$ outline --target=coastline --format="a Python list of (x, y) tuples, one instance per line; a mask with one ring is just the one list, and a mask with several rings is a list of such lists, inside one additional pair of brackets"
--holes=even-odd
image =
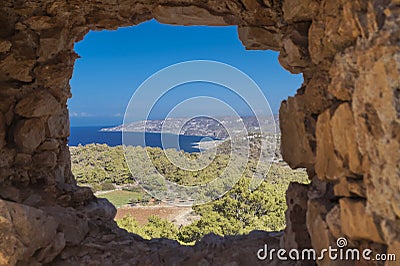
[(199, 149), (201, 153), (201, 151), (205, 151), (210, 149), (215, 148), (220, 144), (224, 142), (226, 140), (206, 140), (208, 141), (203, 141), (192, 143), (193, 147), (194, 148)]

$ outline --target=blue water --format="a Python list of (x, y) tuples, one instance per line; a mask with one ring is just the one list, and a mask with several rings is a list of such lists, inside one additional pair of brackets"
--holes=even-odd
[[(141, 133), (132, 132), (125, 135), (125, 143), (134, 146), (143, 146), (158, 147), (163, 149), (170, 148), (174, 148), (188, 152), (199, 152), (199, 149), (194, 146), (199, 142), (204, 137), (196, 136), (186, 136), (180, 135), (164, 134), (164, 146), (162, 142), (160, 133), (145, 133), (145, 142), (143, 139), (143, 134)], [(85, 145), (93, 143), (106, 144), (110, 146), (115, 146), (122, 145), (122, 132), (104, 132), (100, 131), (101, 127), (71, 127), (71, 132), (69, 140), (69, 146)]]

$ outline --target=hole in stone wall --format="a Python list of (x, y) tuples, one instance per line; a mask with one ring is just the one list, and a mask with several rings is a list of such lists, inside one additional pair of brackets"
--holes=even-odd
[[(249, 190), (249, 180), (254, 165), (249, 164), (243, 176), (233, 189), (216, 201), (192, 207), (178, 205), (186, 196), (164, 199), (167, 203), (161, 201), (146, 193), (129, 170), (124, 157), (121, 136), (118, 126), (122, 124), (126, 106), (135, 90), (150, 76), (162, 68), (184, 61), (193, 60), (214, 60), (229, 64), (245, 72), (257, 83), (269, 101), (273, 114), (277, 114), (281, 101), (289, 95), (293, 95), (302, 82), (302, 76), (289, 74), (277, 62), (278, 53), (270, 51), (246, 51), (238, 39), (236, 27), (171, 26), (149, 21), (133, 27), (121, 28), (115, 31), (90, 32), (82, 42), (76, 44), (75, 50), (81, 57), (76, 63), (71, 85), (74, 97), (69, 101), (71, 128), (70, 147), (73, 172), (79, 185), (92, 187), (98, 197), (106, 198), (118, 208), (116, 219), (120, 226), (145, 238), (173, 238), (184, 244), (191, 244), (209, 233), (224, 235), (246, 234), (253, 230), (278, 231), (285, 227), (285, 192), (290, 181), (309, 182), (304, 170), (293, 171), (280, 158), (279, 152), (261, 186), (253, 192)], [(218, 127), (211, 129), (212, 137), (221, 149), (210, 165), (212, 169), (202, 170), (192, 175), (169, 163), (163, 152), (158, 133), (146, 134), (147, 147), (137, 147), (135, 151), (146, 150), (160, 171), (173, 181), (184, 184), (197, 181), (207, 181), (219, 172), (231, 157), (223, 151), (227, 144), (223, 137), (216, 137)], [(158, 101), (150, 119), (159, 123), (171, 109), (186, 98), (204, 96), (220, 98), (236, 108), (241, 117), (252, 117), (242, 100), (223, 87), (210, 84), (184, 84), (171, 91)], [(187, 134), (182, 133), (179, 139), (180, 148), (169, 150), (175, 157), (180, 154), (193, 159), (199, 156), (199, 149), (194, 143), (199, 143), (207, 132), (195, 133), (201, 128), (208, 127), (201, 122)], [(193, 106), (193, 108), (210, 108), (217, 118), (224, 117), (224, 113), (215, 106)], [(181, 111), (174, 118), (185, 118), (185, 112)], [(278, 146), (280, 137), (277, 133)]]

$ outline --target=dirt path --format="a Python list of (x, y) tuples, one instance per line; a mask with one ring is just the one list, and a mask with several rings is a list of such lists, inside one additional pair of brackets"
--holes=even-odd
[(193, 210), (190, 208), (186, 208), (188, 209), (183, 209), (174, 219), (172, 222), (176, 225), (180, 225), (185, 226), (200, 218), (199, 216), (194, 214)]

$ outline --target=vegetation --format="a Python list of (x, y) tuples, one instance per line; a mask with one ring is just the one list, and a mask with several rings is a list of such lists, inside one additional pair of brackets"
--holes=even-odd
[(151, 198), (148, 194), (143, 191), (138, 192), (134, 191), (124, 190), (115, 190), (117, 191), (112, 191), (107, 193), (98, 195), (98, 197), (108, 199), (114, 206), (119, 207), (120, 207), (127, 204), (138, 204), (136, 203), (144, 204), (148, 203)]
[(90, 144), (85, 146), (70, 147), (72, 167), (72, 171), (75, 176), (78, 183), (92, 185), (101, 184), (105, 182), (110, 182), (117, 185), (126, 184), (133, 182), (132, 176), (127, 165), (125, 160), (122, 146), (110, 147), (105, 144)]
[(170, 222), (165, 219), (160, 219), (162, 218), (156, 216), (152, 216), (148, 218), (148, 222), (145, 226), (140, 226), (136, 219), (131, 216), (127, 216), (117, 221), (117, 223), (120, 227), (125, 229), (130, 232), (136, 233), (146, 239), (159, 238), (166, 238), (173, 239), (177, 240), (178, 230), (176, 226)]
[[(127, 216), (117, 221), (119, 226), (131, 232), (138, 234), (147, 239), (161, 237), (175, 239), (183, 243), (192, 243), (211, 232), (222, 236), (229, 235), (246, 234), (255, 229), (269, 231), (282, 230), (285, 225), (284, 214), (286, 207), (285, 192), (289, 183), (295, 181), (303, 183), (309, 182), (306, 173), (302, 170), (293, 171), (286, 165), (276, 163), (272, 164), (270, 171), (259, 187), (255, 190), (250, 190), (252, 178), (256, 164), (253, 154), (257, 155), (257, 150), (253, 149), (244, 174), (229, 192), (220, 198), (209, 203), (192, 207), (195, 213), (199, 215), (200, 219), (186, 226), (178, 227), (169, 221), (153, 216), (148, 219), (148, 223), (142, 226), (132, 216)], [(77, 147), (71, 147), (72, 163), (72, 169), (79, 183), (88, 185), (94, 188), (100, 186), (109, 188), (111, 183), (121, 187), (135, 182), (125, 162), (122, 147), (109, 147), (105, 145), (88, 145)], [(148, 153), (156, 169), (170, 180), (181, 184), (190, 185), (207, 182), (211, 180), (225, 168), (230, 157), (226, 152), (219, 152), (210, 165), (200, 171), (188, 171), (180, 169), (171, 163), (160, 148), (150, 148), (132, 147), (129, 154), (135, 160), (133, 172), (137, 173), (138, 168), (142, 167), (143, 161), (143, 148)], [(105, 197), (118, 207), (128, 203), (139, 203), (143, 204), (149, 201), (150, 197), (137, 187), (129, 191), (120, 190), (104, 194), (100, 197)], [(197, 158), (198, 154), (189, 154), (169, 149), (169, 156), (185, 156), (189, 158)], [(222, 147), (226, 150), (226, 142)]]

